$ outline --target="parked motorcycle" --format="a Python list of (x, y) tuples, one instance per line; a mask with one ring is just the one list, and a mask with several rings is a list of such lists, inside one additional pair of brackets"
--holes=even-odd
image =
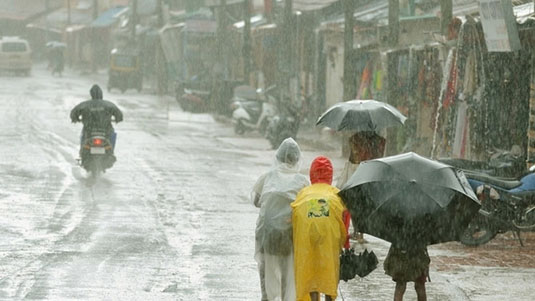
[(523, 244), (520, 233), (526, 231), (535, 231), (535, 167), (520, 178), (503, 178), (489, 175), (481, 172), (465, 169), (464, 172), (469, 183), (472, 188), (477, 195), (482, 204), (479, 214), (471, 221), (466, 230), (460, 239), (461, 243), (471, 246), (478, 246), (486, 243), (493, 239), (497, 234), (512, 231), (517, 237), (521, 245)]
[(265, 134), (270, 118), (276, 115), (275, 98), (275, 87), (273, 86), (265, 90), (260, 89), (254, 90), (254, 88), (246, 86), (239, 86), (234, 89), (234, 98), (231, 107), (233, 111), (232, 114), (232, 121), (234, 124), (234, 129), (235, 133), (240, 135), (248, 131), (258, 130), (261, 134)]
[(446, 164), (465, 170), (471, 171), (475, 171), (492, 176), (510, 178), (518, 178), (527, 173), (524, 159), (518, 154), (520, 151), (511, 151), (495, 149), (492, 153), (488, 161), (477, 161), (455, 158), (440, 158), (439, 161)]
[(196, 76), (185, 82), (177, 82), (175, 89), (175, 95), (176, 99), (184, 111), (195, 112), (203, 112), (208, 109), (211, 96), (211, 90), (209, 81), (206, 79), (204, 79), (200, 76)]
[(290, 104), (289, 100), (285, 105), (280, 105), (284, 107), (280, 109), (278, 114), (270, 119), (266, 132), (266, 137), (270, 143), (273, 149), (277, 149), (282, 142), (287, 138), (291, 137), (296, 139), (299, 128), (300, 122), (300, 117), (298, 113), (298, 108)]
[(104, 131), (96, 130), (92, 130), (82, 142), (81, 159), (80, 165), (93, 176), (98, 176), (99, 174), (112, 167), (116, 159), (113, 153), (113, 144)]

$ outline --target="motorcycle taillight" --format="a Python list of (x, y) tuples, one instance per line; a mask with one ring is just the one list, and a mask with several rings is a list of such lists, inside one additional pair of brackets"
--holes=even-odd
[(103, 141), (102, 139), (98, 138), (93, 138), (93, 145), (99, 146), (102, 145)]

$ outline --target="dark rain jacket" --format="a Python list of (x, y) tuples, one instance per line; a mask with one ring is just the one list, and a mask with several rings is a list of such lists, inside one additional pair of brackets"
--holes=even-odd
[(112, 119), (112, 115), (117, 123), (123, 121), (123, 114), (117, 106), (111, 102), (101, 99), (92, 99), (83, 102), (74, 107), (71, 111), (70, 116), (72, 122), (77, 122), (82, 121), (84, 128), (84, 135), (87, 130), (98, 129), (104, 130), (108, 134), (113, 132)]

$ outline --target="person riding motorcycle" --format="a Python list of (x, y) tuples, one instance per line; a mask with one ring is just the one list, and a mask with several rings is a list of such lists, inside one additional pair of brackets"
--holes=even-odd
[[(93, 129), (103, 130), (110, 139), (112, 146), (112, 155), (115, 146), (116, 134), (112, 125), (112, 117), (114, 117), (116, 123), (123, 121), (123, 115), (120, 109), (116, 105), (109, 101), (103, 99), (103, 93), (100, 87), (96, 84), (91, 87), (90, 91), (91, 99), (80, 103), (71, 110), (70, 117), (73, 123), (80, 122), (80, 120), (83, 124), (81, 139), (83, 142)], [(82, 145), (80, 151), (80, 156), (82, 156)]]

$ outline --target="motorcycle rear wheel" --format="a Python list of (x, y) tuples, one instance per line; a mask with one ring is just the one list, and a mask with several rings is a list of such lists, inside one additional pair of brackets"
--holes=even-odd
[(270, 134), (268, 139), (269, 139), (272, 149), (278, 149), (278, 148), (283, 141), (287, 138), (292, 137), (292, 133), (288, 130), (283, 130), (282, 132)]
[(491, 240), (497, 235), (497, 231), (484, 216), (476, 216), (470, 223), (467, 228), (463, 233), (460, 238), (460, 242), (465, 245), (470, 246), (477, 246), (485, 244)]
[(238, 120), (234, 128), (234, 132), (239, 135), (243, 135), (245, 132), (245, 127), (242, 123), (241, 120)]

